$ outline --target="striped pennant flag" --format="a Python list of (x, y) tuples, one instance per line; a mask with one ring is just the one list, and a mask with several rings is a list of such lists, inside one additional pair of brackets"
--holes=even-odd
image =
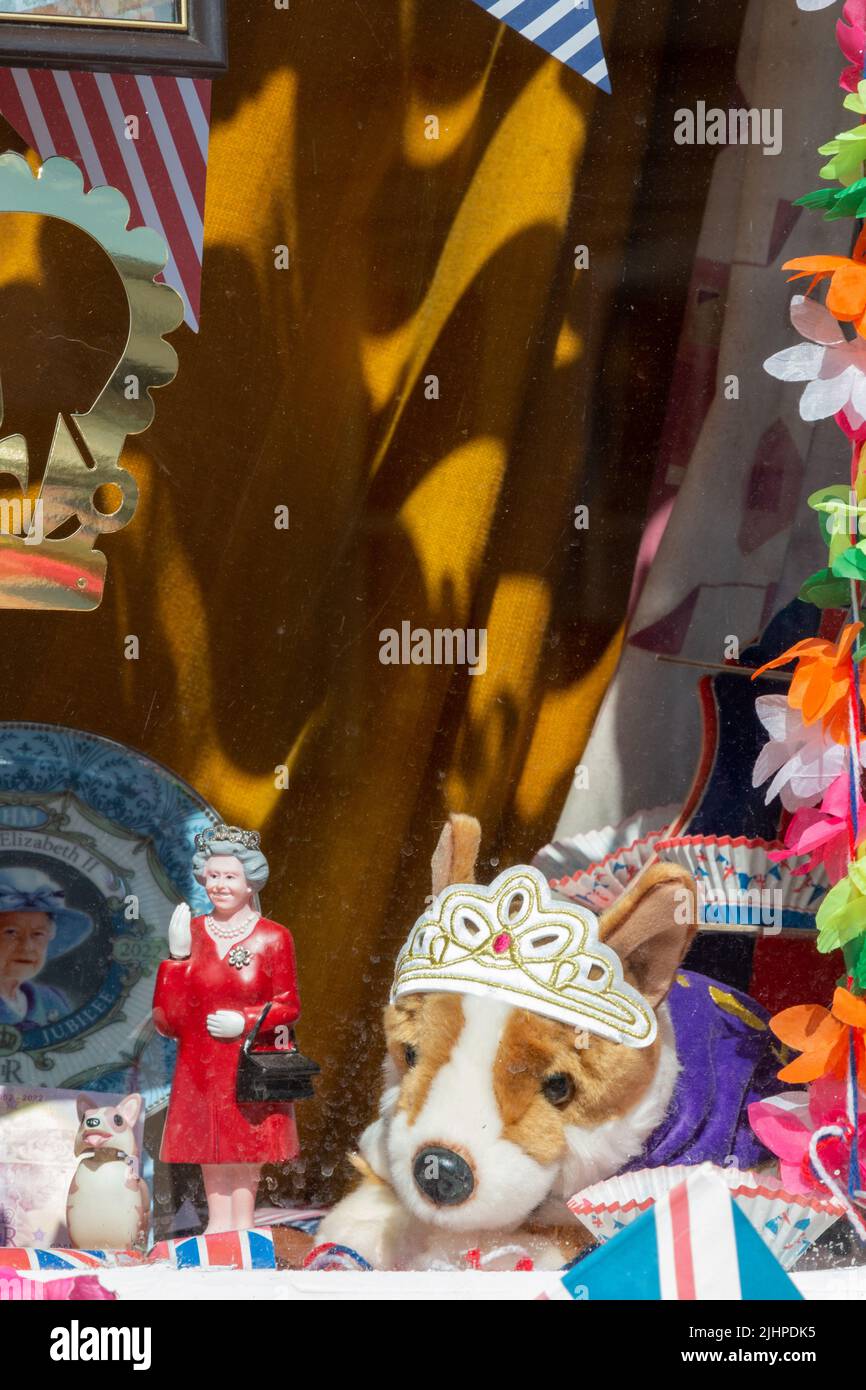
[(3, 1247), (0, 1251), (0, 1261), (4, 1268), (18, 1270), (36, 1270), (55, 1271), (86, 1270), (106, 1267), (107, 1258), (99, 1252), (86, 1252), (70, 1250), (14, 1247)]
[(237, 1231), (160, 1242), (154, 1246), (147, 1258), (149, 1263), (167, 1262), (179, 1269), (205, 1268), (252, 1269), (276, 1269), (276, 1259), (272, 1232), (266, 1228), (259, 1230)]
[(184, 300), (186, 322), (197, 332), (199, 320), (204, 233), (204, 217), (211, 106), (211, 81), (204, 79), (0, 67), (0, 112), (43, 161), (58, 154), (77, 163), (90, 187), (112, 185), (122, 192), (131, 206), (131, 226), (147, 225), (161, 234), (169, 251), (163, 278)]
[(706, 1167), (699, 1166), (682, 1182), (619, 1234), (567, 1271), (560, 1283), (545, 1294), (547, 1299), (683, 1301), (800, 1300), (801, 1295), (772, 1252), (731, 1197), (728, 1187)]
[(503, 21), (605, 92), (611, 93), (611, 86), (593, 0), (474, 0), (493, 17)]

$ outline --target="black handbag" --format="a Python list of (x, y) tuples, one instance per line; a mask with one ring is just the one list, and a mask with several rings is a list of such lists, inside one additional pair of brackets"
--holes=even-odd
[(267, 1004), (244, 1044), (239, 1057), (236, 1089), (237, 1101), (244, 1104), (269, 1103), (287, 1103), (314, 1098), (313, 1078), (321, 1071), (319, 1064), (303, 1056), (297, 1049), (294, 1030), (289, 1030), (290, 1048), (257, 1053), (253, 1051), (262, 1024), (271, 1006)]

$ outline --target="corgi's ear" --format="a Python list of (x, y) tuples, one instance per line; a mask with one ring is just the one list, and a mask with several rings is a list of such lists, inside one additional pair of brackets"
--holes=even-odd
[(463, 814), (452, 814), (443, 829), (432, 859), (432, 893), (434, 897), (453, 883), (474, 883), (476, 863), (481, 839), (481, 826), (476, 818)]
[(141, 1095), (136, 1092), (125, 1097), (118, 1106), (118, 1110), (132, 1129), (136, 1125), (143, 1103), (143, 1099)]
[(653, 1008), (665, 999), (696, 931), (696, 893), (694, 881), (687, 871), (676, 865), (656, 864), (642, 872), (633, 885), (601, 918), (599, 938), (620, 957), (626, 977)]

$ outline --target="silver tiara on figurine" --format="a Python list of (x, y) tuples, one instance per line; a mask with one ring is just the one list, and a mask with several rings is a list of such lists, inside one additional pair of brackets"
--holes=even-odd
[(260, 832), (254, 831), (247, 831), (235, 826), (221, 824), (197, 833), (195, 837), (195, 846), (197, 851), (206, 854), (214, 843), (225, 843), (240, 844), (245, 850), (259, 850), (261, 842)]

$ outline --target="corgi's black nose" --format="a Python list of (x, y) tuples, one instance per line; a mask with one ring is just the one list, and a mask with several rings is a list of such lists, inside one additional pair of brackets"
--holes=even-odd
[(473, 1171), (469, 1164), (458, 1154), (444, 1147), (432, 1146), (418, 1151), (413, 1166), (414, 1179), (421, 1192), (430, 1200), (440, 1206), (458, 1205), (466, 1201), (472, 1194), (475, 1184)]

